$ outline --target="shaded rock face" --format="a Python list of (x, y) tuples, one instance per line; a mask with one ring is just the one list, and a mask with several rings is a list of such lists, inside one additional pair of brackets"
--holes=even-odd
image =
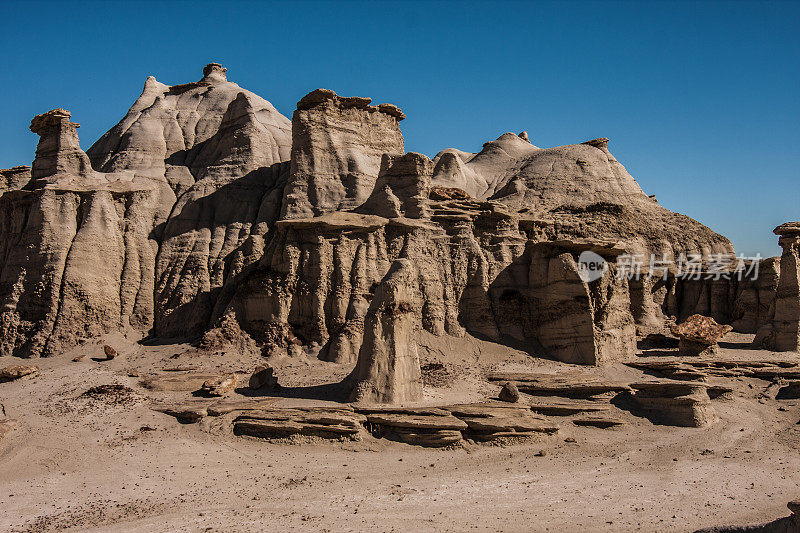
[[(534, 334), (530, 336), (537, 338), (547, 353), (561, 361), (577, 364), (600, 364), (606, 362), (631, 359), (635, 352), (635, 328), (630, 309), (630, 298), (626, 276), (617, 276), (613, 264), (598, 281), (584, 282), (579, 275), (576, 257), (584, 247), (557, 243), (539, 243), (533, 248), (529, 279), (530, 291), (529, 313)], [(594, 248), (601, 253), (605, 250)]]
[(369, 98), (351, 97), (340, 97), (330, 90), (318, 89), (308, 94), (299, 101), (292, 120), (292, 151), (290, 176), (285, 191), (281, 218), (304, 218), (357, 207), (370, 197), (377, 179), (383, 154), (405, 154), (403, 138), (397, 123), (405, 117), (396, 107), (386, 104), (371, 107)]
[[(653, 307), (639, 314), (633, 309), (637, 324), (662, 324), (664, 314), (676, 317), (678, 322), (684, 322), (690, 315), (697, 314), (710, 317), (719, 323), (732, 325), (737, 332), (754, 333), (771, 319), (771, 311), (778, 283), (780, 267), (780, 258), (761, 259), (757, 267), (759, 273), (756, 279), (746, 275), (741, 279), (734, 275), (727, 279), (723, 278), (717, 279), (705, 273), (698, 279), (669, 277), (667, 280), (657, 279), (631, 283), (632, 293), (638, 288), (653, 295)], [(633, 298), (641, 302), (643, 297)]]
[(350, 378), (354, 381), (351, 401), (370, 403), (402, 403), (422, 400), (422, 382), (416, 338), (420, 326), (419, 319), (421, 300), (417, 283), (418, 276), (413, 263), (407, 259), (398, 259), (393, 263), (388, 272), (375, 291), (375, 295), (365, 318), (364, 335), (356, 366)]
[(388, 218), (406, 217), (411, 218), (428, 218), (430, 214), (429, 200), (430, 196), (430, 179), (433, 168), (432, 161), (424, 155), (411, 152), (404, 155), (397, 156), (385, 153), (382, 158), (379, 174), (372, 193), (363, 205), (358, 207), (355, 211), (361, 213), (373, 214)]
[(790, 222), (775, 228), (774, 232), (779, 235), (779, 244), (782, 248), (783, 252), (780, 259), (780, 276), (771, 312), (771, 320), (759, 330), (753, 343), (778, 351), (800, 351), (800, 222)]

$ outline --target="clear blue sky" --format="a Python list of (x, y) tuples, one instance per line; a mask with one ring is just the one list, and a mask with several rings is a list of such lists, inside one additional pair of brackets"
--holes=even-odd
[(773, 227), (787, 220), (800, 220), (800, 2), (676, 2), (446, 3), (380, 2), (305, 3), (151, 2), (139, 3), (4, 3), (0, 4), (0, 47), (3, 51), (0, 135), (0, 168), (32, 162), (37, 137), (27, 130), (32, 116), (58, 106), (72, 110), (85, 149), (125, 114), (149, 74), (168, 85), (197, 80), (205, 63), (217, 60), (228, 68), (228, 78), (264, 97), (290, 118), (298, 99), (317, 86), (397, 104), (409, 116), (402, 124), (407, 149), (432, 155), (447, 146), (473, 151), (507, 131), (528, 130), (533, 143), (543, 147), (574, 143), (602, 136), (611, 138), (610, 148), (649, 194), (656, 194), (663, 206), (690, 215), (730, 238), (740, 253), (778, 254)]

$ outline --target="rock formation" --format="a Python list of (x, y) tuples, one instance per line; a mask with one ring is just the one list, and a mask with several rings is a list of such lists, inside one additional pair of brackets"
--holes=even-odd
[(733, 329), (731, 326), (717, 324), (712, 318), (696, 314), (690, 317), (684, 322), (678, 325), (673, 324), (670, 328), (672, 333), (679, 337), (679, 355), (693, 356), (706, 355), (710, 355), (716, 351), (718, 341), (726, 334)]
[(413, 263), (407, 259), (398, 259), (393, 263), (385, 277), (378, 286), (365, 319), (364, 335), (356, 366), (350, 378), (354, 383), (351, 399), (358, 402), (373, 403), (405, 403), (422, 400), (422, 384), (416, 338), (419, 328), (420, 299), (417, 286), (417, 273)]
[(529, 278), (530, 298), (527, 306), (533, 332), (529, 336), (538, 339), (545, 351), (560, 361), (578, 364), (600, 364), (604, 362), (625, 360), (633, 357), (635, 350), (635, 328), (630, 310), (630, 299), (626, 276), (617, 276), (612, 265), (599, 280), (588, 282), (581, 278), (577, 264), (578, 254), (584, 250), (606, 255), (610, 262), (621, 252), (612, 246), (599, 246), (561, 241), (553, 243), (538, 243), (532, 246)]
[(69, 112), (57, 109), (34, 118), (30, 128), (41, 136), (31, 173), (32, 179), (24, 188), (7, 192), (0, 197), (0, 281), (2, 353), (29, 356), (56, 353), (84, 338), (98, 335), (117, 328), (138, 327), (145, 329), (152, 325), (153, 291), (151, 274), (157, 247), (149, 238), (157, 215), (151, 184), (127, 172), (107, 174), (94, 171), (78, 143), (77, 124), (71, 123)]
[(800, 222), (788, 222), (775, 228), (774, 233), (779, 235), (779, 244), (783, 250), (780, 261), (780, 276), (773, 305), (771, 309), (771, 321), (759, 330), (754, 343), (758, 346), (762, 345), (770, 349), (778, 351), (800, 351)]
[[(112, 330), (132, 330), (162, 338), (202, 338), (201, 345), (246, 351), (306, 353), (331, 361), (356, 364), (366, 333), (372, 346), (385, 342), (375, 323), (364, 329), (377, 290), (397, 259), (413, 263), (414, 324), (435, 335), (465, 335), (512, 343), (571, 362), (595, 364), (632, 357), (636, 324), (661, 326), (673, 307), (691, 315), (693, 301), (674, 279), (653, 286), (616, 275), (615, 257), (622, 253), (710, 253), (731, 251), (730, 242), (691, 219), (665, 210), (646, 194), (609, 152), (607, 138), (543, 150), (531, 144), (526, 133), (503, 135), (474, 154), (448, 148), (432, 161), (422, 154), (406, 153), (399, 123), (405, 115), (395, 106), (318, 89), (300, 99), (291, 123), (267, 101), (227, 80), (226, 68), (209, 63), (198, 82), (169, 86), (148, 77), (142, 93), (123, 119), (83, 154), (68, 112), (59, 109), (35, 118), (31, 127), (42, 136), (33, 168), (3, 171), (0, 187), (0, 328), (3, 353), (30, 356), (47, 355)], [(584, 250), (598, 252), (610, 264), (600, 279), (583, 281), (577, 259)], [(729, 288), (728, 292), (767, 302), (770, 287)], [(738, 301), (736, 295), (723, 304), (731, 320)], [(760, 313), (741, 318), (752, 328), (762, 319)]]
[(292, 120), (292, 151), (290, 177), (287, 182), (282, 210), (282, 218), (304, 218), (358, 207), (370, 196), (375, 185), (383, 154), (404, 155), (404, 142), (398, 124), (405, 116), (398, 108), (389, 104), (370, 106), (371, 99), (358, 97), (340, 97), (331, 90), (318, 89), (308, 94), (299, 101)]
[(718, 420), (707, 391), (708, 386), (704, 384), (679, 381), (663, 382), (647, 382), (630, 384), (632, 388), (636, 391), (633, 396), (636, 403), (653, 417), (656, 422), (670, 425), (690, 427), (705, 427)]

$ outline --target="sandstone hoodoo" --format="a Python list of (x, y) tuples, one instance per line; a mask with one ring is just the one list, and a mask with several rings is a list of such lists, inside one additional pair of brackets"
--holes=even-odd
[(678, 347), (680, 355), (697, 356), (704, 355), (712, 355), (716, 350), (718, 346), (718, 341), (733, 329), (731, 326), (717, 324), (713, 318), (695, 314), (682, 323), (677, 325), (674, 324), (670, 326), (671, 332), (680, 338)]
[(771, 320), (759, 330), (754, 343), (778, 351), (800, 352), (800, 222), (788, 222), (775, 228), (774, 233), (779, 235), (779, 244), (782, 248), (783, 252), (780, 259), (780, 276), (773, 304), (770, 309), (771, 315)]
[(376, 290), (374, 298), (365, 318), (364, 337), (356, 366), (350, 378), (354, 383), (351, 399), (358, 402), (399, 403), (414, 402), (422, 399), (422, 382), (416, 338), (420, 325), (417, 318), (420, 304), (419, 292), (416, 286), (417, 270), (409, 259), (397, 259)]

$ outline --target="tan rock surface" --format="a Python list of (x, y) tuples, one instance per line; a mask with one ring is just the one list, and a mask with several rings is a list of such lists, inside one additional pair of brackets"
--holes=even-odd
[(38, 374), (39, 370), (38, 366), (28, 365), (12, 365), (0, 368), (0, 382), (13, 381), (25, 376)]

